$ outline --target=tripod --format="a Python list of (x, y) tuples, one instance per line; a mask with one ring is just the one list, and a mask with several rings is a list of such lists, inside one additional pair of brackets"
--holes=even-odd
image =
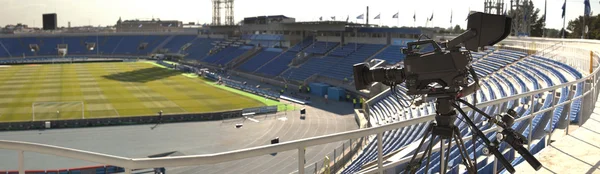
[[(491, 143), (490, 141), (476, 126), (462, 109), (456, 103), (457, 101), (466, 102), (460, 99), (456, 100), (454, 95), (449, 96), (439, 97), (436, 102), (436, 113), (435, 122), (431, 123), (427, 129), (420, 143), (407, 166), (405, 173), (416, 173), (420, 167), (423, 159), (427, 158), (425, 173), (429, 171), (431, 155), (432, 149), (434, 145), (434, 139), (440, 138), (440, 173), (445, 174), (447, 170), (447, 165), (450, 158), (450, 155), (453, 139), (456, 144), (459, 152), (462, 159), (462, 163), (466, 166), (467, 171), (472, 174), (477, 173), (476, 161), (469, 158), (467, 149), (464, 144), (459, 128), (454, 123), (457, 118), (456, 110), (457, 110), (462, 114), (465, 121), (471, 128), (476, 137), (481, 138), (485, 144), (489, 147), (489, 151), (495, 155), (498, 160), (506, 167), (509, 172), (513, 173), (515, 171), (510, 164), (498, 150), (498, 143)], [(421, 157), (417, 158), (418, 154), (430, 134), (429, 142)], [(470, 105), (467, 105), (476, 111), (486, 115), (484, 112)], [(444, 139), (448, 144), (447, 149), (446, 150)], [(472, 157), (476, 158), (475, 153)]]

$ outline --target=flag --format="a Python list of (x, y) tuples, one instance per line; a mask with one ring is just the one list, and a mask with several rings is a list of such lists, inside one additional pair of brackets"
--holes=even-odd
[(413, 19), (416, 23), (416, 12), (414, 12)]
[(356, 19), (364, 19), (364, 14), (362, 14), (358, 16), (357, 15)]
[(450, 19), (451, 17), (450, 22), (451, 23), (452, 23), (453, 13), (452, 8), (451, 10), (451, 14)]
[(396, 12), (398, 13), (394, 14), (392, 18), (398, 18), (399, 12)]
[(334, 20), (337, 18), (334, 16), (332, 16), (331, 19)]
[(584, 15), (586, 16), (590, 16), (591, 10), (591, 8), (589, 0), (584, 0), (584, 6), (585, 4), (584, 11)]
[(566, 0), (565, 1), (562, 7), (562, 18), (566, 17), (565, 16), (566, 6)]
[(347, 23), (349, 20), (349, 16), (348, 14), (346, 21)]
[(433, 12), (429, 20), (430, 22), (433, 18), (433, 14), (434, 16)]
[(318, 19), (321, 21), (322, 21), (322, 16)]
[(380, 15), (379, 13), (377, 16), (376, 15), (374, 19), (380, 19)]

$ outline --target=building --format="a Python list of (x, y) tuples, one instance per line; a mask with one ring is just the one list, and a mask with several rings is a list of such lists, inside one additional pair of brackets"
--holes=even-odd
[(158, 19), (146, 20), (147, 21), (141, 20), (128, 20), (122, 21), (120, 17), (115, 26), (117, 32), (183, 32), (183, 22), (175, 20), (162, 20)]

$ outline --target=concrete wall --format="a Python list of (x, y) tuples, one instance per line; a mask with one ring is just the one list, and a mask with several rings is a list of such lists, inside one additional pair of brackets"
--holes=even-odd
[(345, 37), (345, 43), (357, 43), (374, 44), (387, 44), (387, 38), (385, 37), (378, 38), (368, 37)]
[[(353, 43), (375, 44), (387, 44), (387, 38), (383, 37), (382, 38), (364, 37), (345, 37), (344, 40), (344, 44)], [(319, 41), (336, 42), (341, 42), (341, 37), (335, 36), (317, 36), (317, 40)]]
[(316, 37), (317, 41), (330, 42), (341, 42), (341, 37), (329, 36), (318, 36)]

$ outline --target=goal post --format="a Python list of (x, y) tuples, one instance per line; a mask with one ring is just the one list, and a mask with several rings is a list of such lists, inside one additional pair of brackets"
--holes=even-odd
[(73, 119), (86, 119), (84, 114), (85, 110), (84, 101), (68, 101), (66, 102), (32, 102), (32, 121), (50, 120)]

